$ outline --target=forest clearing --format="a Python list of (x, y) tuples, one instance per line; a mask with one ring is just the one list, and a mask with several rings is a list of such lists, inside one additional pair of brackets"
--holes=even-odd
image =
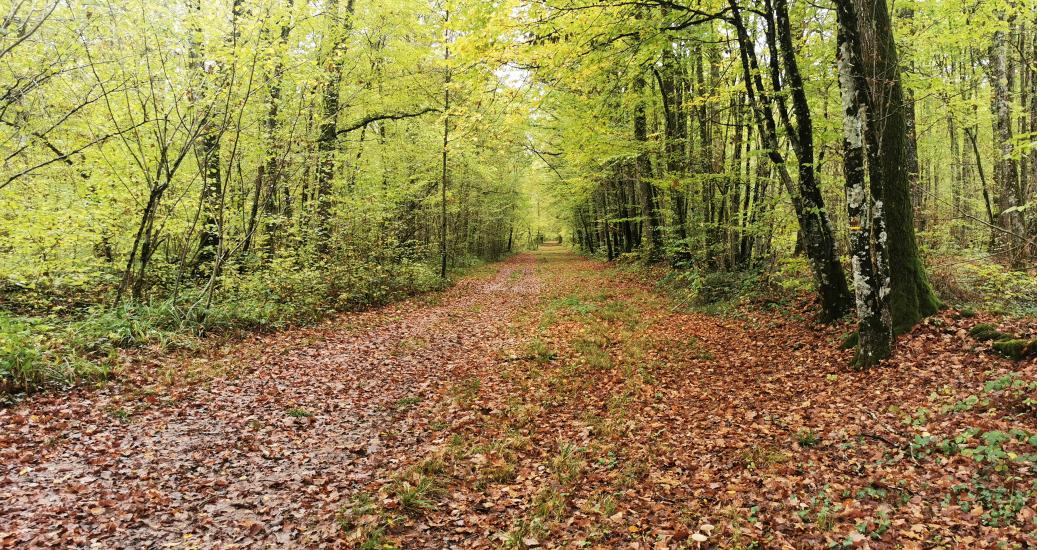
[(0, 12), (0, 547), (687, 548), (1033, 548), (1037, 537), (1037, 2), (1019, 0), (8, 0)]

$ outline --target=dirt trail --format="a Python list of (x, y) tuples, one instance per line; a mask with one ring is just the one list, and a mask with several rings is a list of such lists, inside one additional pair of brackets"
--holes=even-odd
[[(839, 346), (848, 327), (817, 325), (811, 304), (779, 290), (757, 303), (715, 314), (687, 311), (659, 292), (655, 277), (641, 269), (607, 265), (553, 249), (536, 253), (542, 286), (538, 316), (525, 320), (525, 339), (511, 360), (481, 378), (481, 391), (437, 416), (451, 419), (446, 443), (411, 457), (391, 475), (380, 475), (347, 510), (349, 539), (372, 548), (818, 548), (1035, 547), (1037, 477), (1028, 457), (1037, 462), (1037, 422), (1021, 394), (990, 393), (984, 382), (1010, 373), (1032, 377), (1037, 364), (1014, 364), (980, 350), (967, 331), (977, 321), (942, 312), (899, 339), (897, 356), (891, 365), (863, 372), (850, 369), (851, 352)], [(420, 507), (400, 480), (425, 488)], [(976, 449), (1006, 457), (993, 462), (971, 458)], [(990, 449), (995, 437), (1007, 447)], [(952, 439), (958, 447), (938, 444)]]
[[(1037, 361), (1017, 364), (989, 355), (967, 332), (978, 320), (942, 313), (900, 338), (892, 365), (860, 373), (849, 368), (850, 352), (839, 347), (845, 327), (816, 325), (809, 303), (783, 295), (721, 315), (689, 312), (659, 293), (651, 274), (582, 258), (556, 246), (498, 263), (492, 278), (466, 278), (435, 302), (408, 301), (320, 329), (287, 332), (261, 340), (269, 356), (232, 376), (154, 393), (122, 385), (36, 397), (0, 413), (0, 546), (211, 547), (524, 548), (867, 547), (1037, 547), (1037, 420), (1025, 395), (985, 390), (987, 380), (1007, 375), (1037, 378)], [(975, 450), (1003, 451), (998, 462), (973, 459)], [(315, 343), (292, 343), (317, 334)]]
[(408, 455), (411, 449), (433, 437), (419, 410), (436, 405), (449, 383), (493, 367), (500, 351), (510, 343), (509, 319), (535, 302), (538, 289), (530, 255), (519, 255), (501, 264), (492, 280), (467, 280), (445, 294), (440, 305), (393, 308), (371, 329), (352, 334), (331, 332), (321, 341), (266, 360), (247, 374), (194, 387), (173, 398), (141, 392), (132, 396), (106, 390), (36, 397), (0, 413), (0, 546), (95, 545), (107, 547), (246, 545), (314, 545), (336, 540), (335, 515), (343, 500), (381, 468)]

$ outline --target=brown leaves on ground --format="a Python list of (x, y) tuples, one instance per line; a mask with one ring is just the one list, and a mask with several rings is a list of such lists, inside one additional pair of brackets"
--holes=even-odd
[(444, 294), (438, 305), (412, 301), (361, 316), (361, 327), (344, 331), (339, 323), (258, 340), (272, 352), (221, 378), (189, 384), (116, 386), (64, 395), (39, 396), (0, 413), (3, 468), (0, 472), (0, 545), (203, 546), (362, 546), (367, 548), (522, 547), (724, 548), (845, 546), (882, 548), (1033, 546), (1037, 437), (1035, 365), (999, 359), (967, 333), (978, 320), (941, 314), (901, 339), (897, 357), (887, 366), (862, 373), (848, 369), (850, 352), (840, 349), (842, 327), (817, 326), (803, 304), (777, 302), (721, 317), (680, 311), (641, 273), (626, 272), (549, 247), (505, 261), (492, 280), (470, 279)]
[[(469, 279), (440, 297), (441, 305), (425, 305), (418, 299), (360, 317), (364, 330), (344, 329), (337, 322), (320, 329), (301, 330), (258, 340), (269, 353), (235, 349), (258, 364), (238, 369), (241, 375), (185, 386), (119, 387), (37, 396), (0, 413), (0, 546), (74, 546), (97, 542), (104, 546), (138, 547), (157, 542), (194, 546), (227, 545), (314, 545), (342, 539), (335, 517), (345, 499), (372, 480), (379, 467), (391, 467), (437, 436), (425, 412), (455, 379), (479, 375), (495, 366), (496, 350), (510, 341), (509, 318), (535, 297), (530, 256), (503, 263), (495, 280)], [(296, 338), (314, 342), (294, 346)]]

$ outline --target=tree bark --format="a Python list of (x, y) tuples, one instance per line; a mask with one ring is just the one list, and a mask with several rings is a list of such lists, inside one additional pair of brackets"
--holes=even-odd
[(919, 320), (936, 312), (941, 305), (933, 291), (921, 261), (916, 240), (911, 199), (911, 170), (907, 140), (908, 132), (905, 96), (901, 84), (898, 57), (886, 0), (850, 0), (856, 17), (856, 32), (859, 41), (862, 71), (871, 88), (872, 118), (876, 123), (874, 130), (878, 134), (879, 162), (869, 168), (878, 171), (883, 184), (883, 205), (889, 240), (889, 257), (891, 273), (891, 297), (893, 326), (897, 334), (910, 330)]
[[(634, 164), (634, 173), (641, 198), (642, 214), (642, 234), (647, 236), (647, 243), (643, 239), (642, 244), (645, 248), (645, 259), (649, 264), (658, 261), (662, 256), (662, 243), (659, 218), (654, 188), (651, 182), (651, 168), (647, 154), (643, 149), (647, 141), (647, 124), (646, 111), (643, 98), (639, 97), (634, 114), (634, 139), (638, 147)], [(639, 75), (635, 80), (634, 89), (640, 96), (645, 85), (643, 77)]]
[[(1019, 199), (1020, 178), (1016, 160), (1012, 158), (1013, 149), (1012, 106), (1009, 58), (1005, 31), (997, 30), (993, 36), (989, 52), (989, 78), (991, 86), (991, 111), (993, 115), (993, 128), (995, 155), (994, 182), (998, 213), (996, 218), (999, 229), (991, 229), (996, 232), (991, 241), (1002, 259), (1012, 267), (1021, 268), (1024, 230), (1020, 212), (1016, 209), (1021, 203)], [(999, 14), (999, 19), (1004, 20), (1003, 14)]]
[[(354, 10), (354, 0), (345, 0), (345, 19), (340, 28), (334, 28), (335, 37), (325, 65), (326, 73), (326, 80), (322, 96), (322, 118), (319, 126), (316, 197), (317, 227), (317, 246), (320, 253), (325, 256), (331, 248), (331, 231), (330, 220), (333, 203), (333, 181), (336, 167), (335, 156), (338, 142), (337, 135), (338, 112), (340, 108), (340, 87), (345, 51), (346, 41), (351, 30)], [(336, 0), (327, 0), (334, 3), (336, 12), (339, 4)]]
[[(448, 160), (449, 132), (450, 128), (449, 123), (451, 73), (449, 67), (445, 67), (444, 80), (444, 109), (442, 151), (442, 167), (440, 197), (440, 272), (441, 278), (445, 279), (447, 275), (448, 246), (447, 241), (447, 188), (449, 175)], [(450, 58), (449, 37), (449, 31), (445, 26), (449, 24), (450, 12), (446, 11), (444, 22), (444, 45), (445, 49), (444, 62), (448, 63)]]
[(852, 0), (836, 0), (838, 23), (837, 56), (840, 87), (843, 99), (844, 166), (847, 207), (851, 237), (851, 259), (859, 324), (859, 345), (856, 363), (861, 368), (871, 367), (892, 353), (894, 338), (890, 302), (890, 272), (887, 257), (888, 235), (884, 224), (882, 171), (874, 169), (882, 160), (869, 86), (864, 76), (860, 53), (861, 47)]

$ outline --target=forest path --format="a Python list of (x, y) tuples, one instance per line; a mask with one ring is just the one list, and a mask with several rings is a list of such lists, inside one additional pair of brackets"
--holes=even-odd
[[(442, 398), (448, 384), (494, 367), (502, 349), (513, 339), (509, 322), (518, 311), (532, 307), (538, 291), (531, 254), (521, 254), (497, 265), (492, 279), (467, 277), (429, 306), (418, 299), (359, 316), (368, 328), (357, 330), (292, 331), (262, 339), (265, 348), (273, 351), (237, 375), (164, 392), (118, 387), (37, 396), (0, 413), (0, 546), (75, 546), (91, 544), (107, 547), (246, 545), (310, 545), (334, 539), (339, 531), (334, 519), (341, 501), (382, 467), (405, 458), (412, 449), (436, 435), (421, 412)], [(318, 341), (298, 347), (278, 340), (300, 338)]]
[(582, 258), (555, 246), (534, 252), (540, 285), (539, 306), (512, 320), (519, 338), (498, 367), (480, 372), (478, 384), (456, 384), (449, 399), (422, 413), (440, 421), (444, 436), (377, 477), (345, 502), (340, 518), (347, 543), (374, 548), (806, 548), (850, 546), (880, 548), (989, 547), (995, 539), (1033, 548), (1037, 542), (1028, 531), (1035, 494), (1025, 492), (1035, 474), (1023, 464), (1001, 479), (986, 464), (958, 456), (948, 461), (915, 446), (920, 434), (954, 439), (966, 424), (1004, 433), (1037, 433), (1037, 418), (1010, 413), (996, 419), (981, 409), (966, 414), (962, 399), (982, 393), (989, 370), (1014, 368), (1009, 362), (978, 352), (966, 329), (973, 322), (942, 313), (900, 340), (896, 366), (860, 372), (849, 369), (851, 352), (840, 347), (846, 327), (817, 325), (811, 305), (789, 292), (777, 291), (760, 301), (712, 313), (690, 311), (659, 290), (658, 272)]
[(994, 539), (1037, 545), (1022, 529), (1033, 517), (1032, 470), (1018, 468), (1005, 480), (983, 463), (912, 446), (920, 434), (954, 439), (966, 425), (1004, 433), (1037, 433), (1037, 416), (1012, 414), (995, 416), (959, 405), (982, 391), (989, 371), (1006, 372), (1013, 364), (976, 351), (967, 321), (944, 313), (900, 339), (896, 367), (852, 372), (849, 352), (839, 348), (843, 328), (815, 325), (809, 304), (784, 296), (717, 314), (688, 311), (659, 291), (651, 272), (582, 258), (559, 246), (546, 246), (487, 268), (491, 276), (470, 276), (447, 291), (324, 324), (243, 342), (236, 374), (191, 383), (134, 387), (128, 384), (38, 396), (0, 412), (0, 546), (199, 547), (533, 548), (558, 547), (689, 548), (704, 538), (719, 547), (817, 547), (868, 542), (874, 547), (985, 546)]

